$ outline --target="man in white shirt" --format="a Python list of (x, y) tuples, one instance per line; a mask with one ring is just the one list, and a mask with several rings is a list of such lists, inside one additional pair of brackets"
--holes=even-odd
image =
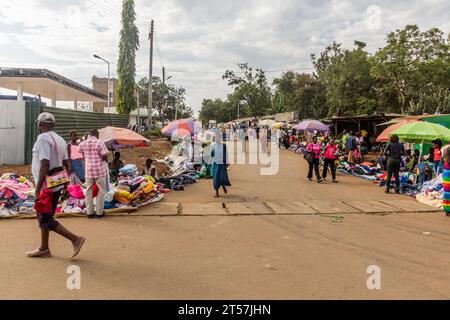
[[(73, 250), (72, 259), (80, 252), (81, 248), (85, 241), (84, 237), (78, 236), (72, 233), (55, 220), (54, 216), (59, 199), (64, 185), (55, 187), (51, 189), (47, 188), (46, 183), (46, 177), (62, 171), (68, 168), (68, 160), (66, 144), (63, 138), (54, 132), (55, 118), (51, 113), (44, 112), (39, 115), (37, 121), (39, 129), (41, 133), (38, 137), (33, 147), (32, 168), (32, 172), (35, 184), (35, 202), (41, 203), (47, 200), (52, 202), (47, 204), (52, 208), (45, 212), (36, 212), (41, 232), (41, 246), (37, 249), (27, 253), (27, 257), (35, 257), (46, 258), (51, 256), (49, 245), (49, 232), (54, 231), (72, 242)], [(44, 200), (48, 196), (52, 198)], [(40, 206), (44, 208), (45, 204)]]

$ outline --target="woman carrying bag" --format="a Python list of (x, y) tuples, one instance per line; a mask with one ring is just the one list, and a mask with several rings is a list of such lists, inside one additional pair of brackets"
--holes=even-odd
[(309, 167), (308, 175), (307, 177), (309, 181), (312, 181), (313, 173), (313, 169), (314, 169), (317, 180), (318, 183), (322, 183), (323, 180), (320, 175), (319, 168), (319, 162), (320, 158), (321, 146), (317, 141), (317, 137), (314, 137), (312, 142), (307, 146), (306, 151), (304, 158), (308, 161)]

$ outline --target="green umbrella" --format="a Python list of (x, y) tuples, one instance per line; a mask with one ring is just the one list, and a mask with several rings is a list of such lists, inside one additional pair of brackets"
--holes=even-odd
[(438, 124), (427, 122), (419, 121), (421, 122), (410, 123), (403, 126), (393, 131), (389, 136), (396, 135), (403, 141), (413, 143), (419, 143), (430, 142), (436, 139), (442, 139), (440, 140), (450, 141), (450, 129)]

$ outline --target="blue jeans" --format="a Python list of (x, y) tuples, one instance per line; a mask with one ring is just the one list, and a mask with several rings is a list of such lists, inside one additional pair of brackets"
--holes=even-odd
[(433, 165), (433, 169), (436, 175), (436, 177), (439, 175), (442, 170), (443, 166), (443, 159), (442, 157), (440, 161), (434, 161)]

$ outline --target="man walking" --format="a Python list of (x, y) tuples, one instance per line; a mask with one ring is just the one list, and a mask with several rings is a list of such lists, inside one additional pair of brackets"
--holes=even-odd
[[(84, 155), (86, 170), (86, 180), (87, 184), (86, 197), (86, 202), (88, 218), (98, 217), (99, 218), (104, 216), (104, 203), (107, 179), (107, 167), (108, 156), (107, 158), (108, 151), (105, 143), (99, 140), (99, 131), (95, 129), (90, 132), (88, 139), (79, 145), (79, 151)], [(96, 209), (94, 214), (93, 193), (93, 188), (94, 182), (98, 188), (98, 192), (96, 200)]]
[(39, 115), (37, 121), (40, 133), (32, 149), (32, 172), (35, 183), (35, 206), (38, 220), (41, 231), (41, 245), (37, 250), (26, 253), (28, 257), (39, 258), (47, 258), (52, 256), (49, 247), (49, 232), (53, 231), (64, 237), (72, 242), (73, 250), (72, 258), (78, 255), (85, 241), (84, 237), (75, 235), (64, 227), (54, 219), (54, 216), (60, 196), (66, 185), (64, 184), (56, 185), (49, 189), (47, 185), (47, 178), (64, 171), (64, 167), (68, 171), (68, 157), (66, 145), (64, 139), (54, 132), (55, 118), (51, 113), (44, 112)]

